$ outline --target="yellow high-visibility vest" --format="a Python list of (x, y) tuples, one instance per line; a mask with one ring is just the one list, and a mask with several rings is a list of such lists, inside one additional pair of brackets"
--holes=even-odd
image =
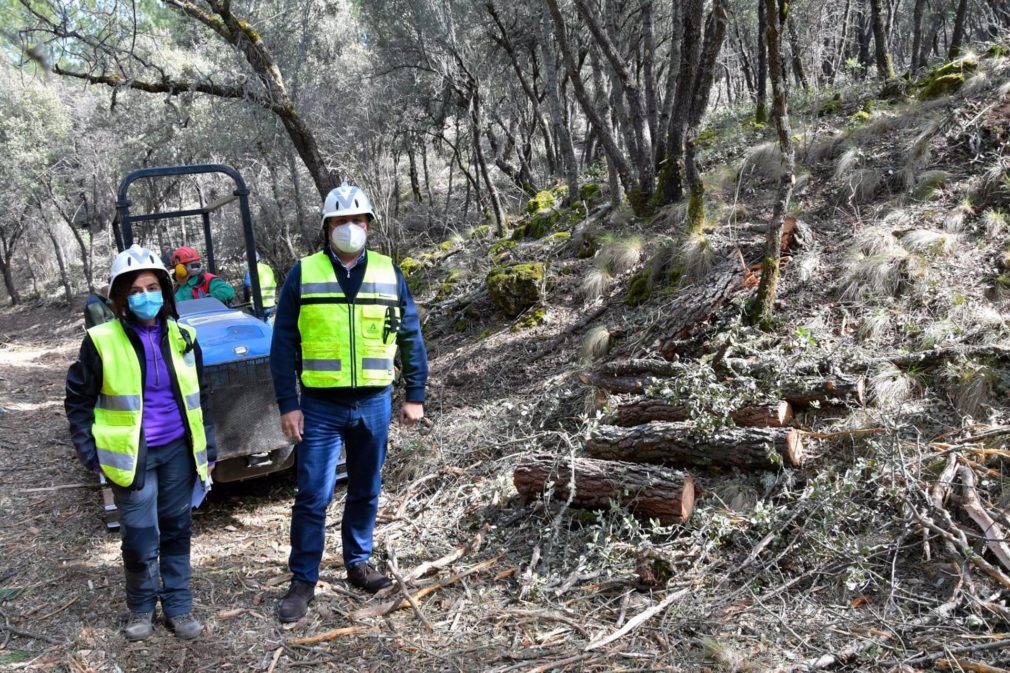
[(260, 260), (257, 264), (257, 269), (263, 305), (263, 308), (273, 308), (276, 304), (276, 281), (274, 273), (270, 266)]
[(301, 260), (300, 309), (298, 323), (301, 340), (302, 371), (301, 380), (305, 386), (313, 388), (342, 388), (387, 386), (394, 380), (394, 361), (396, 350), (396, 329), (402, 319), (397, 279), (393, 263), (389, 257), (371, 251), (367, 253), (367, 265), (361, 287), (352, 302), (341, 290), (332, 262), (324, 250)]
[[(88, 332), (101, 358), (103, 379), (92, 428), (96, 444), (99, 463), (103, 472), (110, 481), (122, 487), (129, 487), (135, 480), (142, 429), (143, 407), (143, 386), (140, 362), (120, 320), (114, 320), (91, 328)], [(191, 344), (196, 335), (193, 328), (168, 320), (168, 335), (175, 378), (185, 406), (185, 421), (188, 426), (197, 472), (202, 481), (206, 481), (208, 472), (206, 439), (200, 402), (200, 388), (194, 354), (180, 331), (186, 329)]]

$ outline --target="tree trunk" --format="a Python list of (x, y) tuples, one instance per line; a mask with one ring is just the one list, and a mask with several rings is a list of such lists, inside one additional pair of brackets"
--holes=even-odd
[(418, 173), (414, 144), (408, 136), (405, 143), (405, 148), (408, 158), (408, 171), (411, 193), (415, 203), (422, 203), (422, 196), (420, 188), (419, 171)]
[(58, 265), (59, 272), (67, 303), (70, 304), (73, 300), (74, 294), (66, 263), (64, 252), (54, 232), (48, 226), (44, 229), (53, 246)]
[(14, 282), (11, 265), (4, 256), (0, 255), (0, 274), (2, 274), (6, 290), (11, 300), (11, 305), (17, 305), (21, 303), (20, 295)]
[(768, 19), (767, 39), (773, 96), (773, 113), (780, 153), (785, 159), (785, 167), (779, 183), (773, 214), (766, 233), (766, 249), (763, 261), (760, 284), (750, 311), (751, 322), (769, 328), (772, 323), (772, 314), (780, 274), (781, 244), (783, 229), (783, 219), (788, 210), (793, 185), (794, 159), (786, 96), (782, 81), (780, 28), (788, 17), (786, 0), (782, 0), (782, 11), (776, 5), (776, 0), (766, 0)]
[(913, 38), (911, 50), (911, 71), (915, 74), (923, 64), (920, 61), (923, 35), (923, 16), (927, 0), (915, 0), (913, 11), (912, 28)]
[(548, 454), (535, 454), (524, 459), (514, 470), (513, 479), (517, 491), (525, 498), (537, 498), (544, 492), (549, 482), (553, 484), (553, 499), (567, 501), (571, 497), (571, 504), (580, 507), (596, 509), (609, 509), (611, 502), (616, 502), (638, 515), (656, 519), (665, 524), (684, 523), (690, 518), (694, 508), (694, 485), (692, 477), (688, 473), (657, 467), (582, 458), (569, 459)]
[(652, 145), (649, 149), (650, 153), (654, 154), (654, 146), (659, 137), (658, 124), (658, 114), (657, 87), (654, 58), (655, 46), (655, 40), (653, 18), (653, 0), (643, 0), (641, 7), (643, 42), (642, 62), (645, 91), (646, 107), (649, 135)]
[(784, 428), (726, 428), (700, 435), (695, 434), (694, 424), (690, 422), (677, 423), (657, 421), (644, 425), (627, 428), (600, 425), (586, 443), (586, 450), (594, 458), (632, 462), (664, 464), (675, 466), (735, 467), (743, 469), (771, 469), (782, 465), (797, 466), (803, 464), (804, 456), (800, 432)]
[(956, 10), (954, 26), (948, 53), (948, 58), (952, 60), (956, 58), (960, 55), (965, 32), (965, 22), (968, 4), (968, 0), (960, 0)]
[[(539, 44), (544, 69), (548, 103), (553, 129), (553, 135), (560, 151), (560, 160), (568, 190), (565, 202), (570, 204), (579, 197), (578, 176), (578, 165), (570, 130), (564, 119), (563, 112), (563, 105), (555, 56), (549, 38), (548, 19), (545, 11), (540, 21), (536, 22), (540, 36)], [(579, 77), (576, 71), (571, 77)]]
[(869, 0), (871, 9), (871, 24), (874, 37), (875, 53), (875, 59), (878, 77), (883, 80), (893, 79), (895, 75), (892, 59), (888, 49), (884, 24), (881, 0)]
[(797, 82), (801, 87), (805, 91), (809, 90), (809, 84), (806, 76), (801, 57), (802, 50), (794, 23), (790, 14), (787, 20), (787, 30), (790, 47), (791, 61), (793, 72)]
[(506, 220), (497, 189), (490, 177), (485, 157), (482, 149), (480, 129), (481, 112), (480, 107), (481, 101), (479, 93), (475, 90), (470, 104), (471, 127), (475, 156), (481, 176), (487, 188), (496, 224), (496, 235), (500, 238), (506, 234)]
[(755, 115), (755, 122), (761, 124), (767, 123), (767, 79), (768, 75), (767, 54), (767, 44), (766, 39), (768, 18), (765, 0), (757, 0), (758, 5), (757, 62), (757, 72), (756, 76), (757, 96)]
[[(675, 422), (688, 421), (691, 417), (691, 410), (684, 405), (664, 400), (642, 399), (619, 405), (612, 415), (603, 420), (609, 424), (624, 427), (638, 426), (655, 421)], [(737, 427), (786, 427), (792, 421), (794, 413), (791, 403), (783, 400), (773, 405), (765, 405), (749, 406), (730, 412), (729, 416)]]
[[(658, 132), (669, 136), (671, 130), (671, 123), (676, 98), (677, 82), (680, 66), (683, 31), (683, 7), (680, 0), (672, 0), (671, 17), (671, 41), (662, 109), (658, 123)], [(656, 136), (654, 140), (654, 149), (656, 170), (660, 171), (667, 158), (667, 144), (662, 137)]]
[(596, 132), (614, 166), (623, 187), (626, 191), (634, 187), (631, 169), (608, 127), (600, 116), (588, 95), (580, 77), (579, 68), (570, 44), (567, 38), (565, 24), (558, 5), (558, 0), (547, 0), (557, 44), (562, 53), (574, 92), (584, 113)]

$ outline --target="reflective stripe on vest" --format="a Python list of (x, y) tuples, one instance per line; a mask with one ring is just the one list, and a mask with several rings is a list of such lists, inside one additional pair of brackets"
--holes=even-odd
[(274, 274), (271, 268), (266, 264), (262, 262), (257, 262), (257, 269), (263, 305), (264, 308), (271, 308), (275, 306), (276, 302), (276, 282)]
[[(102, 386), (95, 410), (95, 419), (92, 429), (101, 468), (108, 479), (119, 486), (128, 487), (134, 483), (142, 431), (143, 407), (143, 387), (141, 369), (137, 354), (119, 320), (114, 320), (87, 330), (102, 361)], [(180, 330), (187, 330), (191, 342), (195, 337), (195, 330), (169, 320), (168, 333), (171, 356), (171, 367), (175, 375), (177, 391), (182, 397), (185, 407), (184, 411), (198, 474), (205, 482), (207, 475), (206, 440), (200, 403), (200, 389), (193, 351), (184, 354), (187, 344)]]
[(331, 259), (324, 250), (301, 260), (300, 309), (298, 323), (301, 340), (302, 369), (301, 380), (305, 386), (314, 388), (387, 386), (394, 380), (394, 361), (396, 350), (396, 328), (402, 318), (396, 273), (391, 258), (375, 252), (368, 251), (364, 279), (352, 303), (341, 289)]

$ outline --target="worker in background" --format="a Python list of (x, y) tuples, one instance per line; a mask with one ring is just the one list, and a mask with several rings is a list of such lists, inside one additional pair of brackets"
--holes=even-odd
[(84, 319), (86, 330), (108, 321), (116, 317), (108, 304), (109, 290), (109, 285), (105, 284), (96, 290), (96, 292), (89, 294), (86, 300), (84, 310)]
[(213, 297), (227, 305), (235, 299), (235, 292), (231, 285), (213, 274), (203, 269), (201, 256), (194, 248), (187, 246), (179, 247), (173, 254), (172, 261), (175, 272), (177, 287), (174, 298), (178, 302), (207, 297)]
[[(256, 265), (263, 305), (266, 316), (271, 316), (274, 312), (276, 301), (276, 282), (274, 273), (270, 266), (261, 260), (259, 253), (257, 251), (256, 256)], [(243, 284), (243, 301), (249, 303), (252, 299), (252, 286), (250, 273), (247, 271), (244, 277)]]

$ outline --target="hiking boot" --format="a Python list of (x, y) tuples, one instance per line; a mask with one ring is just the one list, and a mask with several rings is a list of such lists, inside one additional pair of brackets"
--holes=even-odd
[(347, 568), (347, 579), (351, 584), (368, 592), (375, 593), (386, 587), (391, 586), (392, 581), (373, 567), (367, 562), (362, 562)]
[(172, 617), (166, 617), (166, 624), (175, 634), (178, 639), (189, 640), (197, 638), (200, 634), (202, 630), (202, 625), (195, 619), (191, 613), (186, 613)]
[(153, 622), (154, 610), (147, 612), (131, 612), (124, 630), (124, 635), (128, 641), (139, 641), (144, 640), (152, 636), (154, 631)]
[(304, 582), (296, 580), (292, 580), (289, 590), (281, 600), (278, 609), (278, 618), (283, 623), (296, 622), (306, 615), (308, 606), (314, 598), (314, 584)]

